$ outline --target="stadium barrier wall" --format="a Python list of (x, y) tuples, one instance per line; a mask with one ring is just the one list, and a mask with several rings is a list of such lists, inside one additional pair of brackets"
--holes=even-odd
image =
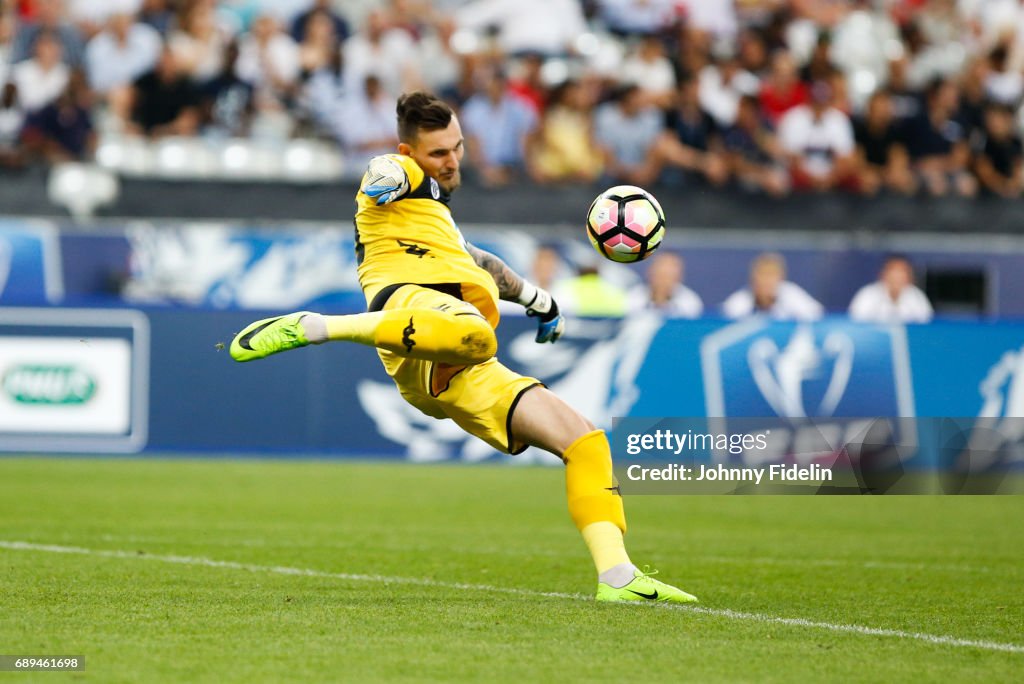
[[(312, 308), (341, 312), (359, 310), (364, 304), (357, 285), (352, 229), (348, 222), (311, 224), (285, 223), (260, 226), (198, 222), (113, 221), (84, 227), (42, 220), (0, 219), (0, 305), (89, 304), (97, 303), (126, 305), (171, 304), (222, 309), (283, 309)], [(1007, 236), (982, 240), (939, 235), (867, 240), (854, 231), (827, 235), (763, 233), (740, 234), (672, 228), (662, 250), (677, 249), (686, 257), (686, 282), (703, 297), (707, 312), (713, 313), (730, 293), (746, 284), (750, 260), (762, 250), (778, 250), (787, 258), (790, 279), (807, 289), (832, 312), (844, 312), (857, 289), (875, 278), (886, 252), (905, 251), (916, 264), (920, 281), (944, 282), (945, 313), (976, 311), (1003, 318), (1024, 318), (1024, 267), (1024, 241)], [(554, 243), (568, 263), (581, 263), (597, 258), (581, 233), (523, 228), (470, 227), (464, 231), (474, 243), (497, 253), (518, 272), (529, 273), (536, 248), (541, 243)], [(624, 265), (602, 262), (602, 273), (614, 283), (627, 288), (639, 283), (648, 264)], [(975, 290), (958, 302), (966, 287), (963, 275)], [(558, 276), (572, 276), (568, 264)]]
[[(334, 343), (245, 364), (234, 363), (220, 346), (261, 312), (200, 310), (179, 308), (99, 309), (9, 307), (0, 309), (0, 452), (167, 453), (348, 457), (474, 462), (494, 459), (499, 455), (449, 422), (425, 417), (402, 401), (369, 347)], [(991, 426), (1024, 416), (1024, 323), (941, 322), (907, 327), (857, 324), (836, 316), (810, 325), (767, 321), (671, 320), (643, 313), (624, 320), (570, 320), (567, 335), (555, 346), (534, 344), (535, 321), (507, 315), (499, 328), (500, 358), (513, 369), (539, 378), (602, 427), (611, 427), (613, 417), (710, 416), (721, 418), (771, 416), (793, 423), (839, 421), (842, 417), (951, 416)], [(533, 449), (515, 459), (520, 462), (557, 462), (554, 458)], [(916, 463), (933, 466), (939, 458), (922, 448)], [(1011, 432), (1014, 459), (1020, 462), (1022, 434)]]

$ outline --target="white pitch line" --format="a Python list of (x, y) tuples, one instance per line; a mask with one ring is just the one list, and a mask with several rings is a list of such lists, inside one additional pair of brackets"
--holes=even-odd
[[(470, 583), (448, 582), (425, 578), (330, 572), (285, 566), (271, 566), (218, 560), (201, 557), (151, 554), (137, 551), (112, 550), (0, 540), (0, 548), (10, 550), (84, 555), (109, 558), (147, 560), (175, 564), (270, 573), (282, 575), (325, 578), (356, 582), (376, 582), (388, 584), (403, 584), (431, 587), (574, 600), (592, 600), (588, 595), (557, 592), (541, 592), (519, 588)], [(672, 609), (723, 618), (862, 635), (916, 640), (942, 646), (971, 648), (1012, 653), (1024, 653), (1024, 645), (983, 640), (965, 639), (951, 636), (819, 621), (800, 618), (790, 618), (725, 609), (694, 606), (644, 603), (639, 605)]]
[[(697, 553), (688, 555), (689, 560), (725, 564), (753, 563), (758, 564), (835, 567), (888, 570), (977, 573), (991, 573), (997, 571), (990, 567), (964, 564), (945, 564), (899, 561), (814, 558), (710, 555)], [(308, 548), (325, 545), (301, 542), (287, 543), (277, 540), (270, 542), (264, 539), (238, 539), (227, 541), (206, 541), (206, 543), (224, 546), (239, 546), (261, 548), (272, 547)], [(108, 542), (135, 543), (165, 543), (168, 538), (158, 535), (125, 535), (103, 534), (96, 538)], [(384, 544), (379, 543), (374, 547), (379, 550), (397, 550), (431, 552), (438, 552), (438, 546), (429, 544), (412, 545)], [(504, 547), (477, 546), (473, 547), (476, 553), (522, 557), (523, 553)], [(551, 549), (534, 549), (529, 552), (529, 556), (564, 557), (564, 552)], [(330, 548), (351, 549), (351, 544), (332, 542), (325, 542)]]

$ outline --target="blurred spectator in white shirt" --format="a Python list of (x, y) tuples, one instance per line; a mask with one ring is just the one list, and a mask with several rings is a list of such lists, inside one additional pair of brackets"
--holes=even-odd
[(927, 323), (933, 318), (933, 309), (924, 292), (915, 285), (913, 268), (907, 257), (900, 255), (891, 255), (885, 261), (877, 281), (861, 288), (855, 295), (849, 307), (849, 314), (852, 320), (881, 323)]
[(136, 22), (133, 14), (119, 13), (111, 16), (105, 29), (89, 42), (86, 49), (86, 64), (91, 87), (99, 94), (108, 94), (113, 90), (129, 86), (132, 82), (155, 66), (162, 49), (162, 41), (158, 32), (150, 26)]
[(824, 307), (802, 288), (786, 279), (786, 265), (783, 257), (776, 253), (764, 253), (755, 258), (751, 265), (749, 287), (739, 290), (728, 297), (722, 305), (723, 313), (727, 318), (735, 319), (757, 314), (766, 314), (775, 319), (809, 321), (821, 318), (824, 313)]
[(17, 86), (21, 105), (29, 113), (35, 112), (56, 100), (68, 85), (70, 70), (62, 61), (62, 47), (57, 35), (50, 33), (41, 33), (36, 40), (34, 58), (18, 63), (12, 68), (11, 79)]
[(698, 294), (683, 284), (685, 271), (685, 263), (682, 257), (672, 252), (659, 252), (652, 257), (646, 273), (646, 284), (640, 284), (631, 289), (628, 294), (628, 309), (631, 313), (646, 310), (654, 310), (671, 317), (698, 318), (703, 314), (704, 305)]
[(421, 38), (415, 46), (416, 53), (413, 59), (416, 63), (429, 66), (418, 74), (422, 80), (422, 86), (426, 89), (443, 95), (453, 89), (459, 77), (461, 61), (464, 57), (456, 52), (451, 42), (456, 29), (455, 21), (450, 17), (441, 16), (424, 28)]
[(388, 26), (386, 15), (381, 10), (373, 10), (367, 15), (363, 27), (346, 41), (343, 48), (345, 77), (347, 83), (354, 84), (363, 83), (368, 75), (377, 75), (387, 93), (396, 97), (413, 85), (419, 82), (419, 69), (415, 62), (416, 55), (414, 42), (406, 31)]
[(142, 8), (143, 0), (66, 0), (66, 13), (69, 19), (87, 35), (91, 37), (100, 32), (110, 19), (116, 14), (127, 14), (136, 15)]
[(294, 20), (304, 12), (310, 9), (314, 5), (314, 0), (258, 0), (258, 5), (262, 14), (269, 14), (275, 17), (282, 26), (290, 28)]
[(299, 102), (305, 117), (313, 122), (324, 135), (336, 136), (335, 123), (349, 96), (349, 90), (341, 65), (341, 53), (339, 49), (329, 63), (307, 75), (299, 97)]
[(872, 5), (864, 1), (840, 21), (834, 29), (829, 54), (832, 63), (844, 72), (852, 85), (850, 97), (854, 110), (860, 111), (875, 88), (887, 80), (889, 53), (900, 38), (899, 30), (887, 11), (879, 4)]
[(734, 0), (681, 0), (687, 20), (693, 27), (702, 32), (717, 37), (728, 39), (734, 38), (738, 30), (738, 25)]
[(16, 26), (10, 57), (10, 64), (32, 58), (34, 43), (41, 32), (56, 33), (63, 47), (63, 58), (72, 67), (81, 65), (84, 58), (85, 42), (80, 30), (66, 19), (64, 0), (38, 0), (35, 4), (36, 11), (33, 21)]
[(207, 3), (197, 3), (185, 15), (179, 28), (170, 35), (168, 43), (181, 70), (194, 83), (200, 85), (208, 83), (220, 75), (223, 69), (226, 51), (230, 38), (218, 23), (214, 7)]
[(525, 155), (527, 138), (537, 126), (537, 117), (532, 108), (522, 100), (508, 91), (508, 83), (505, 74), (499, 69), (488, 68), (482, 71), (481, 78), (483, 85), (480, 92), (469, 99), (464, 105), (460, 118), (467, 140), (467, 151), (471, 165), (485, 185), (492, 187), (506, 185), (525, 170)]
[(471, 30), (481, 35), (494, 27), (498, 27), (498, 42), (503, 52), (512, 55), (533, 52), (549, 55), (562, 55), (571, 52), (575, 39), (588, 30), (578, 0), (472, 0), (457, 10), (455, 16), (459, 27)]
[(616, 34), (629, 35), (650, 35), (662, 32), (671, 27), (678, 17), (678, 0), (597, 0), (599, 15), (606, 26)]
[(338, 110), (333, 125), (333, 131), (344, 147), (347, 163), (351, 168), (364, 169), (373, 157), (394, 152), (398, 143), (395, 119), (396, 98), (384, 91), (378, 78), (370, 74), (364, 81), (347, 96)]
[(733, 45), (720, 42), (715, 45), (716, 63), (705, 66), (699, 73), (699, 96), (701, 107), (713, 117), (718, 126), (724, 128), (734, 124), (740, 98), (744, 95), (756, 95), (760, 88), (760, 82), (758, 78), (741, 67)]
[(832, 105), (832, 87), (824, 82), (819, 80), (811, 87), (811, 103), (789, 109), (779, 121), (778, 130), (779, 144), (789, 160), (794, 189), (822, 191), (832, 190), (849, 181), (855, 169), (855, 142), (852, 124), (848, 116)]
[(671, 62), (666, 56), (664, 46), (660, 39), (654, 36), (646, 36), (632, 49), (622, 64), (618, 73), (620, 82), (637, 85), (641, 90), (648, 102), (663, 108), (671, 103), (675, 93), (676, 83), (675, 72)]
[(250, 32), (242, 37), (239, 42), (239, 54), (235, 69), (240, 79), (255, 87), (278, 96), (285, 96), (295, 84), (300, 72), (300, 55), (298, 46), (290, 36), (283, 32), (277, 19), (269, 14), (263, 14), (254, 21)]
[(989, 53), (988, 60), (990, 68), (984, 82), (986, 95), (989, 99), (1005, 105), (1014, 106), (1020, 103), (1022, 95), (1024, 95), (1024, 76), (1019, 69), (1010, 68), (1008, 61), (1008, 49), (1003, 45), (999, 45)]

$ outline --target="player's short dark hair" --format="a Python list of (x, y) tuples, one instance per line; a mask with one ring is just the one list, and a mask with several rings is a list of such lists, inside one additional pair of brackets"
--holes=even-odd
[(420, 131), (432, 131), (446, 129), (453, 118), (453, 112), (450, 106), (442, 100), (434, 95), (423, 91), (417, 91), (404, 94), (399, 98), (396, 109), (398, 126), (399, 141), (408, 143), (416, 141)]
[(912, 269), (913, 265), (911, 260), (908, 254), (900, 252), (889, 252), (884, 255), (883, 260), (883, 269), (893, 263), (900, 262), (904, 263)]

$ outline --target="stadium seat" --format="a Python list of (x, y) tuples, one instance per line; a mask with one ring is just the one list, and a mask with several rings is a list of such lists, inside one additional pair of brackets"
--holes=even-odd
[(108, 136), (103, 138), (97, 147), (96, 158), (99, 165), (105, 169), (129, 176), (150, 176), (153, 172), (155, 163), (153, 151), (149, 143), (143, 139), (135, 137)]
[(298, 183), (335, 181), (341, 178), (344, 171), (344, 167), (340, 154), (329, 145), (319, 141), (311, 140), (296, 140), (290, 142), (284, 155), (284, 173), (283, 180)]
[(196, 138), (168, 138), (154, 143), (155, 175), (167, 178), (194, 179), (207, 178), (218, 173), (218, 162), (217, 153), (203, 140)]

